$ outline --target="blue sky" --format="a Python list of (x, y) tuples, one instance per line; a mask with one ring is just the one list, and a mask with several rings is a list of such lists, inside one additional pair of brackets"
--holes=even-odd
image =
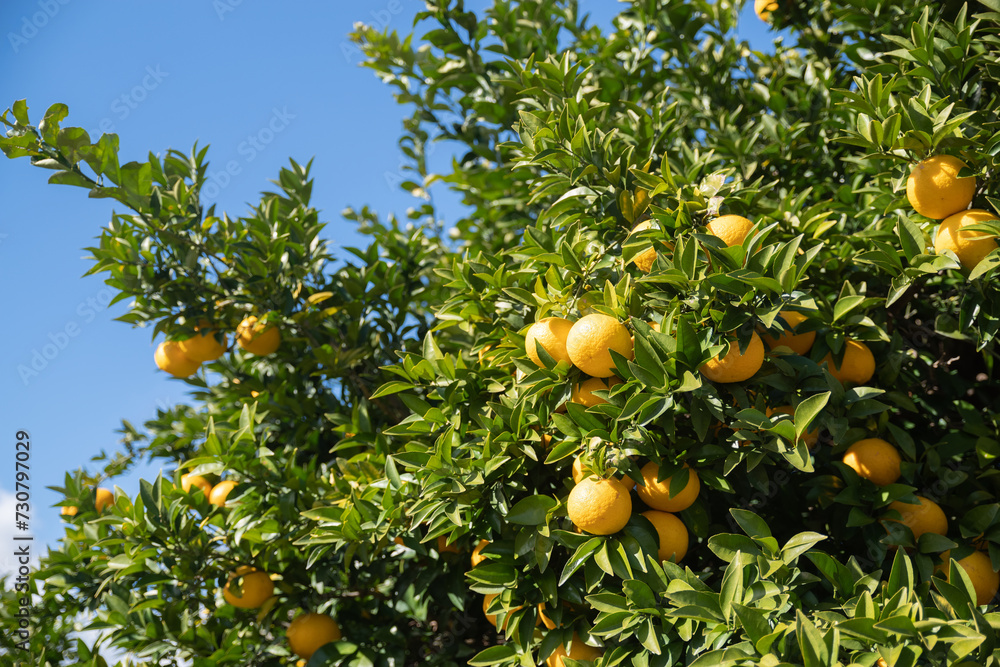
[[(347, 2), (277, 4), (226, 0), (196, 3), (87, 3), (80, 0), (8, 0), (0, 4), (0, 72), (0, 109), (26, 97), (34, 123), (51, 103), (66, 102), (71, 112), (63, 126), (83, 126), (95, 140), (103, 130), (119, 133), (122, 162), (175, 148), (187, 152), (195, 142), (208, 145), (216, 185), (209, 200), (234, 217), (243, 214), (291, 157), (304, 162), (314, 157), (314, 204), (328, 223), (326, 236), (336, 247), (364, 242), (339, 215), (343, 207), (368, 205), (382, 214), (403, 213), (417, 202), (396, 187), (402, 159), (396, 143), (405, 111), (394, 103), (390, 90), (365, 68), (345, 36), (358, 21), (406, 34), (423, 3), (416, 0), (354, 0)], [(186, 385), (155, 369), (151, 333), (113, 321), (127, 306), (105, 307), (113, 294), (99, 276), (80, 278), (90, 266), (82, 249), (91, 244), (114, 210), (108, 200), (89, 200), (84, 189), (46, 184), (48, 172), (0, 156), (0, 297), (6, 318), (0, 364), (0, 451), (8, 452), (0, 478), (0, 543), (9, 544), (12, 504), (15, 433), (22, 429), (31, 433), (31, 528), (37, 539), (52, 544), (62, 535), (56, 503), (61, 497), (43, 487), (62, 484), (64, 471), (87, 465), (96, 452), (117, 450), (115, 431), (123, 418), (139, 426), (158, 409), (183, 400)], [(765, 26), (753, 16), (752, 3), (744, 11), (740, 34), (760, 49), (771, 42)], [(580, 0), (580, 7), (606, 26), (620, 5), (612, 0)], [(457, 201), (436, 185), (435, 200), (446, 223), (459, 215)], [(143, 468), (114, 482), (131, 494), (137, 493), (139, 476), (155, 476), (159, 469)], [(450, 157), (444, 148), (433, 155), (443, 165)], [(479, 11), (487, 2), (467, 1), (467, 8)], [(225, 176), (225, 165), (234, 163), (238, 174)], [(0, 572), (10, 566), (0, 555)]]

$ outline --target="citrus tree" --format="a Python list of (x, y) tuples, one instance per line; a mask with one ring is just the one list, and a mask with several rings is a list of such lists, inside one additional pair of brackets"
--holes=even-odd
[[(104, 664), (71, 630), (100, 629), (103, 643), (130, 652), (122, 664), (267, 665), (726, 665), (998, 665), (1000, 566), (1000, 395), (993, 372), (1000, 315), (997, 176), (1000, 3), (757, 2), (757, 15), (793, 36), (757, 52), (734, 35), (740, 3), (632, 1), (606, 31), (589, 24), (572, 1), (496, 2), (481, 16), (446, 0), (426, 3), (419, 41), (359, 26), (353, 37), (373, 70), (411, 110), (400, 141), (412, 177), (400, 185), (422, 200), (404, 223), (363, 210), (345, 213), (372, 242), (342, 265), (332, 265), (310, 197), (309, 167), (292, 161), (254, 210), (237, 217), (201, 206), (207, 164), (204, 149), (119, 164), (116, 137), (63, 126), (67, 107), (55, 104), (33, 125), (23, 100), (10, 107), (0, 148), (121, 207), (92, 249), (93, 268), (133, 306), (121, 319), (161, 337), (155, 363), (191, 385), (190, 404), (163, 410), (140, 428), (122, 424), (123, 448), (99, 470), (70, 472), (62, 489), (67, 536), (33, 574), (42, 591), (27, 649), (33, 665)], [(438, 182), (460, 194), (467, 214), (445, 231), (426, 192)], [(167, 471), (130, 496), (110, 485), (141, 458), (159, 461)], [(432, 140), (461, 147), (447, 173), (431, 173), (425, 155)], [(8, 590), (2, 613), (13, 624), (19, 598)], [(3, 637), (9, 656), (25, 648)]]

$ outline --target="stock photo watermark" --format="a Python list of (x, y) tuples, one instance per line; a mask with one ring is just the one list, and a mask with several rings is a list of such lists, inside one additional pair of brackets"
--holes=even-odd
[(110, 107), (110, 111), (115, 115), (106, 117), (99, 122), (97, 128), (89, 134), (93, 136), (112, 133), (116, 131), (115, 119), (120, 122), (126, 120), (148, 97), (151, 92), (157, 89), (170, 74), (161, 69), (161, 65), (146, 66), (144, 74), (139, 82), (126, 92), (115, 98)]
[(254, 133), (247, 135), (246, 139), (237, 146), (237, 154), (243, 158), (242, 160), (233, 159), (228, 161), (222, 170), (208, 172), (207, 181), (201, 190), (202, 199), (213, 199), (232, 183), (233, 178), (241, 174), (245, 165), (250, 163), (274, 141), (278, 134), (282, 133), (297, 116), (289, 112), (286, 107), (279, 109), (274, 106), (270, 117), (263, 127)]
[(27, 14), (22, 17), (21, 24), (16, 32), (10, 30), (7, 34), (7, 38), (14, 53), (17, 54), (23, 46), (27, 45), (29, 41), (39, 34), (60, 11), (62, 7), (68, 4), (72, 0), (39, 0), (37, 4), (38, 10), (29, 15)]

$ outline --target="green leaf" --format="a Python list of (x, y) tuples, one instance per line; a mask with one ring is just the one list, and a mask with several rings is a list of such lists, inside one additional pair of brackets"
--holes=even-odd
[(737, 508), (731, 508), (730, 512), (740, 527), (749, 537), (771, 537), (771, 532), (765, 521), (757, 514), (749, 510)]
[(547, 514), (558, 505), (558, 501), (550, 497), (541, 495), (536, 495), (520, 500), (510, 509), (506, 517), (509, 522), (521, 525), (541, 525), (545, 523)]
[(796, 439), (801, 438), (808, 430), (816, 416), (821, 412), (826, 405), (832, 393), (828, 391), (820, 394), (816, 394), (805, 399), (798, 404), (795, 408), (794, 415), (795, 433)]

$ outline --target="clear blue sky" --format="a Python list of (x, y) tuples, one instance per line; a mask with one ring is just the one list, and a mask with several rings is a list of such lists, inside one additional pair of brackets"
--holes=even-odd
[[(0, 5), (0, 110), (25, 97), (34, 123), (51, 103), (66, 102), (71, 112), (63, 126), (84, 126), (95, 140), (103, 130), (119, 133), (122, 162), (174, 148), (188, 152), (195, 141), (210, 145), (211, 174), (235, 160), (240, 170), (211, 200), (233, 216), (242, 215), (290, 157), (302, 162), (314, 157), (314, 203), (328, 223), (326, 235), (335, 247), (364, 243), (338, 215), (344, 207), (368, 205), (383, 214), (402, 213), (416, 201), (390, 185), (402, 164), (397, 142), (404, 111), (349, 47), (346, 35), (358, 21), (407, 34), (422, 3), (417, 0), (355, 0), (351, 2), (259, 3), (237, 0), (191, 3), (92, 3), (79, 0), (4, 0)], [(112, 321), (127, 306), (104, 307), (112, 294), (99, 277), (80, 278), (90, 266), (84, 252), (111, 217), (111, 200), (89, 200), (84, 189), (46, 184), (49, 172), (0, 156), (0, 297), (5, 318), (0, 366), (0, 452), (0, 547), (11, 542), (15, 433), (22, 428), (32, 435), (32, 526), (36, 539), (53, 544), (62, 534), (58, 510), (50, 507), (61, 498), (43, 487), (62, 484), (64, 472), (87, 464), (93, 454), (117, 449), (115, 430), (124, 418), (139, 426), (161, 406), (183, 401), (186, 385), (155, 369), (150, 332)], [(758, 48), (767, 48), (771, 37), (748, 5), (744, 11), (740, 34)], [(612, 0), (580, 0), (580, 7), (606, 26), (620, 5)], [(446, 222), (458, 214), (456, 201), (436, 185), (435, 199)], [(131, 494), (138, 493), (138, 478), (157, 474), (146, 467), (114, 482)], [(278, 132), (260, 135), (276, 116)], [(466, 1), (467, 8), (479, 11), (487, 2)], [(433, 156), (442, 164), (450, 158), (443, 149)], [(25, 375), (18, 367), (31, 368), (34, 359), (38, 373)], [(5, 556), (0, 556), (0, 571), (10, 568)], [(259, 135), (260, 151), (248, 140)]]

